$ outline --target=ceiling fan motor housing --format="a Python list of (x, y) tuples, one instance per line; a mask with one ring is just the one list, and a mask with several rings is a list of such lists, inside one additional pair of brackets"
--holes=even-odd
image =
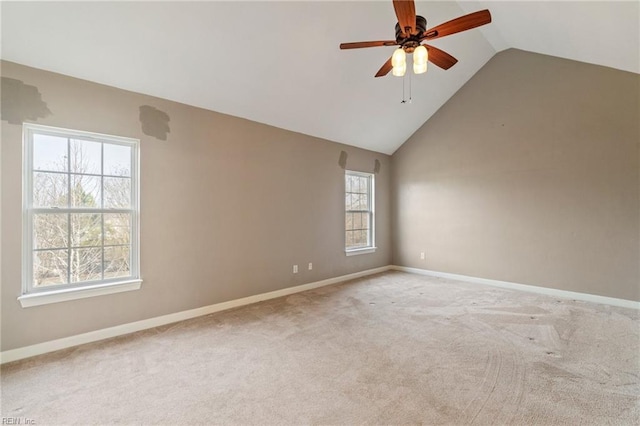
[(395, 28), (396, 41), (408, 53), (411, 53), (416, 47), (420, 45), (420, 35), (426, 31), (427, 22), (425, 18), (421, 16), (416, 16), (416, 33), (407, 37), (403, 37), (403, 31), (400, 27), (399, 23), (396, 23)]

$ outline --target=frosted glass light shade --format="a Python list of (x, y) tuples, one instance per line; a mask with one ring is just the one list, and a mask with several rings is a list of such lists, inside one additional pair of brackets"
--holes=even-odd
[(392, 56), (392, 67), (393, 65), (392, 74), (395, 76), (404, 76), (406, 69), (406, 55), (405, 51), (401, 48), (395, 50)]
[(401, 77), (405, 75), (406, 71), (406, 63), (400, 66), (394, 66), (392, 70), (393, 77), (394, 76), (396, 76)]
[(392, 65), (395, 69), (395, 67), (400, 67), (404, 65), (406, 65), (406, 55), (405, 51), (401, 48), (395, 50), (392, 56)]
[(414, 75), (415, 74), (421, 74), (426, 72), (427, 70), (427, 64), (426, 62), (422, 64), (418, 64), (414, 63), (413, 68)]
[(428, 59), (428, 52), (425, 46), (421, 45), (414, 49), (413, 56), (414, 64), (419, 64), (426, 63)]
[(413, 53), (413, 59), (414, 63), (413, 66), (413, 70), (415, 74), (421, 74), (426, 72), (427, 70), (428, 51), (425, 47), (421, 45), (416, 48)]

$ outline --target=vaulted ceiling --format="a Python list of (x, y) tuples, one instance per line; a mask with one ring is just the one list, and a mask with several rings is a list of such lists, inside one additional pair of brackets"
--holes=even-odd
[[(431, 42), (460, 60), (448, 72), (431, 65), (427, 74), (402, 78), (373, 76), (394, 50), (391, 46), (346, 51), (337, 49), (340, 42), (393, 39), (396, 19), (391, 1), (259, 2), (2, 2), (2, 59), (188, 104), (359, 147), (390, 154), (394, 152), (497, 52), (511, 47), (640, 73), (640, 4), (636, 1), (614, 2), (565, 2), (561, 1), (503, 2), (416, 2), (417, 14), (427, 17), (428, 28), (470, 12), (488, 8), (494, 19), (489, 25)], [(412, 103), (402, 103), (403, 96)]]

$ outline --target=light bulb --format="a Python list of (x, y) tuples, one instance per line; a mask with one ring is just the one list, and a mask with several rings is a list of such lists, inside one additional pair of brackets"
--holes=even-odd
[(413, 56), (414, 64), (425, 64), (428, 60), (428, 52), (425, 46), (421, 45), (414, 49)]
[(421, 74), (426, 72), (427, 70), (427, 63), (418, 64), (414, 62), (413, 67), (414, 74)]
[(392, 66), (395, 67), (400, 67), (404, 65), (406, 65), (406, 55), (405, 51), (401, 48), (395, 50), (392, 56)]
[(392, 75), (400, 77), (404, 76), (406, 72), (406, 63), (399, 66), (394, 66), (392, 70)]

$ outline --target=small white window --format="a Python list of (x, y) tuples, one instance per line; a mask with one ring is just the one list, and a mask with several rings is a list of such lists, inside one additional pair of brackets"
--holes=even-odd
[[(34, 302), (35, 296), (58, 295), (56, 301), (66, 300), (135, 288), (121, 288), (110, 291), (104, 289), (125, 284), (139, 284), (138, 189), (138, 140), (29, 124), (24, 124), (23, 208), (24, 212), (23, 294), (20, 299), (24, 307), (52, 301)], [(88, 289), (93, 291), (70, 297), (69, 294)]]
[(347, 255), (369, 253), (375, 251), (374, 224), (374, 175), (370, 173), (366, 173), (353, 171), (346, 171), (345, 178), (345, 248)]

